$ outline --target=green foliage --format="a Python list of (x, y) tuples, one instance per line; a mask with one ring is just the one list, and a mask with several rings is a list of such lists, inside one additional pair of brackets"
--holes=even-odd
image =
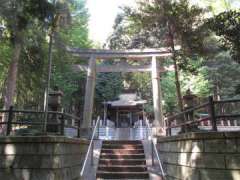
[(142, 99), (147, 100), (147, 104), (144, 107), (146, 112), (151, 113), (153, 112), (153, 108), (152, 103), (153, 105), (152, 88), (152, 83), (151, 74), (149, 73), (142, 73), (138, 72), (136, 73), (132, 73), (131, 76), (131, 89), (136, 89)]
[(227, 10), (233, 9), (237, 9), (235, 8), (237, 7), (233, 6), (239, 2), (239, 0), (216, 0), (218, 1), (214, 0), (201, 0), (200, 3), (205, 6), (210, 8), (213, 13), (214, 14), (218, 14)]
[(52, 83), (52, 87), (56, 86), (64, 93), (63, 100), (63, 107), (65, 107), (67, 109), (70, 105), (75, 104), (80, 102), (78, 101), (83, 101), (83, 97), (79, 94), (83, 94), (84, 93), (82, 89), (83, 88), (84, 88), (85, 77), (86, 77), (84, 73), (76, 72), (72, 71), (72, 68), (70, 64), (69, 65), (63, 64), (65, 65), (59, 65), (59, 64), (54, 66), (54, 71)]
[[(58, 40), (66, 44), (71, 46), (87, 48), (91, 46), (91, 42), (88, 38), (88, 13), (85, 4), (86, 4), (85, 0), (57, 1), (55, 8), (53, 2), (55, 1), (41, 0), (36, 1), (34, 0), (24, 0), (13, 1), (1, 0), (0, 11), (0, 68), (0, 87), (3, 88), (8, 69), (9, 63), (11, 59), (13, 48), (11, 42), (15, 43), (15, 31), (24, 31), (22, 39), (22, 49), (19, 61), (17, 87), (17, 101), (16, 106), (21, 107), (26, 107), (30, 108), (33, 106), (41, 109), (43, 104), (43, 96), (46, 83), (47, 62), (48, 44), (48, 34), (54, 27), (57, 32), (55, 37), (56, 45), (58, 44)], [(53, 69), (51, 87), (58, 86), (65, 94), (63, 101), (65, 107), (70, 107), (74, 106), (78, 107), (82, 105), (83, 101), (85, 74), (73, 72), (71, 68), (73, 63), (86, 63), (86, 62), (70, 55), (65, 53), (62, 49), (57, 46), (54, 46), (53, 57)]]
[(205, 68), (201, 68), (199, 69), (197, 74), (186, 73), (182, 73), (181, 81), (182, 83), (182, 90), (184, 93), (189, 89), (196, 95), (203, 98), (208, 96), (210, 92), (210, 84), (208, 80), (208, 76), (207, 72)]
[[(124, 12), (117, 17), (114, 28), (114, 32), (109, 40), (110, 48), (118, 49), (125, 48), (157, 48), (165, 46), (170, 47), (174, 50), (177, 45), (181, 45), (181, 52), (175, 55), (174, 60), (180, 68), (182, 73), (195, 74), (198, 72), (198, 68), (202, 66), (202, 60), (199, 62), (199, 56), (207, 54), (209, 50), (216, 50), (210, 44), (207, 40), (209, 36), (209, 32), (204, 25), (204, 16), (207, 11), (197, 6), (190, 4), (188, 0), (182, 0), (178, 1), (170, 0), (159, 0), (150, 2), (146, 0), (140, 0), (138, 4), (137, 8), (132, 8), (124, 7)], [(177, 87), (178, 78), (175, 74), (175, 81), (173, 78), (174, 73), (167, 73), (162, 79), (163, 93), (166, 111), (170, 111), (176, 109), (176, 88), (173, 87), (175, 82)], [(151, 92), (151, 79), (147, 82), (145, 82), (145, 89), (139, 89), (140, 85), (137, 78), (132, 78), (130, 84), (138, 88), (143, 95), (146, 92)], [(150, 94), (147, 99), (151, 104), (152, 98)], [(145, 79), (137, 74), (140, 78), (139, 79)], [(179, 97), (182, 94), (177, 93)], [(178, 69), (174, 70), (179, 73)], [(208, 47), (205, 47), (207, 42)], [(147, 78), (147, 75), (142, 75)], [(203, 78), (198, 80), (200, 81), (204, 79)]]
[(239, 90), (240, 81), (239, 76), (240, 72), (240, 68), (239, 64), (238, 64), (232, 60), (228, 53), (223, 52), (219, 54), (212, 60), (210, 61), (206, 64), (208, 76), (208, 78), (211, 83), (211, 87), (210, 87), (213, 93), (217, 96), (223, 99), (230, 98), (238, 98), (240, 97)]
[[(0, 14), (1, 26), (2, 30), (1, 37), (5, 42), (9, 43), (9, 47), (12, 51), (11, 58), (8, 69), (6, 73), (6, 79), (4, 79), (5, 83), (2, 89), (3, 98), (4, 102), (3, 101), (4, 108), (8, 108), (9, 106), (14, 104), (15, 96), (15, 92), (20, 93), (24, 86), (21, 82), (18, 89), (15, 89), (19, 79), (24, 79), (25, 73), (21, 74), (17, 74), (20, 66), (24, 66), (24, 60), (24, 55), (29, 55), (26, 59), (31, 59), (31, 62), (28, 64), (33, 64), (33, 60), (29, 52), (33, 49), (33, 42), (29, 39), (25, 39), (30, 33), (32, 28), (37, 28), (42, 27), (45, 22), (49, 21), (50, 14), (53, 13), (53, 5), (46, 0), (40, 1), (27, 0), (25, 1), (21, 0), (15, 1), (17, 0), (10, 1), (2, 0), (0, 8)], [(24, 94), (27, 98), (26, 99), (27, 102), (30, 99), (28, 95), (31, 90), (32, 83), (32, 79), (26, 82), (25, 87), (29, 87), (30, 91), (27, 92), (23, 90)], [(25, 40), (31, 42), (29, 46), (24, 44)], [(26, 54), (22, 51), (28, 52)], [(30, 49), (27, 48), (31, 46)]]
[(154, 38), (158, 45), (162, 44), (166, 46), (172, 46), (172, 38), (176, 44), (181, 45), (183, 51), (185, 55), (191, 55), (197, 53), (201, 54), (205, 52), (204, 48), (203, 41), (208, 32), (203, 26), (203, 18), (206, 10), (194, 5), (191, 5), (188, 0), (182, 0), (178, 1), (170, 0), (158, 0), (151, 3), (145, 0), (140, 1), (138, 9), (126, 11), (127, 16), (129, 16), (131, 20), (137, 24), (137, 26), (141, 25), (140, 27), (146, 31), (151, 32)]
[(172, 112), (176, 111), (177, 108), (176, 93), (175, 79), (174, 72), (166, 72), (168, 73), (164, 73), (161, 78), (162, 92), (163, 99), (164, 101), (163, 106), (164, 104), (164, 112)]
[(100, 73), (102, 74), (98, 74), (96, 82), (96, 101), (99, 103), (103, 103), (101, 102), (112, 100), (118, 98), (118, 95), (122, 92), (123, 88), (122, 78), (120, 73)]
[(128, 25), (125, 19), (125, 14), (121, 13), (122, 14), (118, 14), (115, 20), (115, 23), (113, 27), (114, 31), (110, 37), (108, 39), (108, 45), (110, 49), (127, 49), (128, 45), (130, 44), (129, 40), (131, 39), (127, 29)]
[[(146, 0), (141, 0), (135, 10), (125, 7), (123, 12), (116, 17), (114, 28), (114, 32), (109, 39), (108, 44), (111, 49), (156, 48), (164, 46), (181, 45), (182, 49), (176, 59), (180, 68), (182, 88), (183, 93), (189, 88), (197, 95), (204, 98), (210, 94), (214, 94), (224, 98), (240, 97), (239, 65), (226, 53), (220, 52), (218, 37), (209, 34), (209, 28), (218, 35), (224, 48), (231, 51), (232, 57), (239, 62), (240, 52), (240, 15), (239, 10), (224, 12), (211, 18), (205, 25), (206, 10), (190, 4), (187, 0), (157, 0), (150, 3)], [(23, 32), (21, 38), (22, 50), (20, 55), (17, 88), (17, 106), (21, 107), (30, 106), (42, 107), (43, 99), (43, 93), (46, 83), (48, 40), (49, 31), (55, 30), (55, 41), (53, 51), (53, 67), (51, 87), (58, 86), (64, 93), (63, 103), (64, 107), (81, 115), (84, 98), (86, 74), (72, 71), (72, 65), (76, 63), (86, 65), (87, 62), (64, 52), (59, 45), (63, 43), (70, 46), (82, 48), (90, 48), (93, 44), (88, 37), (88, 23), (89, 17), (85, 0), (59, 0), (54, 9), (53, 1), (45, 0), (0, 0), (0, 89), (2, 93), (13, 51), (13, 45), (16, 41), (17, 32)], [(97, 75), (95, 107), (101, 107), (103, 101), (115, 99), (123, 91), (123, 80), (128, 81), (131, 89), (136, 89), (143, 99), (147, 99), (146, 111), (152, 113), (152, 90), (150, 73), (134, 73), (130, 74), (110, 73), (103, 73)], [(177, 110), (175, 78), (174, 72), (161, 73), (162, 92), (165, 112), (171, 112)], [(148, 61), (133, 61), (133, 65), (144, 65)], [(224, 6), (224, 0), (220, 6), (231, 8), (231, 4)], [(165, 64), (172, 64), (172, 61)]]
[[(59, 46), (55, 46), (56, 53), (54, 51), (53, 62), (54, 65), (52, 77), (51, 87), (57, 86), (61, 90), (62, 90), (64, 94), (63, 103), (65, 109), (69, 111), (74, 111), (75, 108), (78, 114), (82, 113), (82, 108), (84, 101), (85, 86), (86, 74), (85, 72), (76, 72), (72, 70), (72, 64), (85, 64), (89, 63), (86, 60), (80, 59), (64, 52)], [(58, 43), (63, 43), (66, 45), (73, 47), (86, 48), (91, 48), (92, 44), (88, 37), (88, 20), (89, 16), (85, 4), (86, 4), (85, 0), (73, 1), (70, 5), (71, 14), (72, 18), (71, 19), (71, 23), (67, 26), (59, 29), (56, 37), (56, 41), (61, 41)]]
[[(7, 73), (12, 51), (10, 47), (10, 43), (7, 41), (4, 41), (0, 42), (0, 55), (1, 53), (0, 60), (0, 92), (4, 91), (3, 90), (4, 85)], [(2, 100), (2, 93), (0, 93), (0, 99)], [(1, 107), (3, 102), (1, 101), (0, 102), (0, 107)]]
[(47, 49), (46, 46), (47, 46), (45, 38), (44, 39), (45, 34), (42, 30), (38, 29), (38, 24), (32, 24), (33, 28), (29, 28), (26, 32), (26, 37), (22, 52), (20, 57), (18, 70), (17, 89), (17, 106), (23, 106), (28, 105), (28, 107), (34, 106), (40, 108), (40, 105), (42, 105), (42, 97), (44, 90), (45, 68), (45, 61), (46, 57), (45, 53)]
[(29, 24), (33, 23), (35, 20), (39, 20), (41, 22), (47, 22), (51, 21), (52, 14), (54, 13), (54, 6), (47, 0), (38, 0), (37, 2), (34, 0), (15, 0), (11, 1), (5, 0), (1, 0), (0, 13), (1, 18), (4, 20), (6, 28), (8, 29), (11, 35), (13, 41), (16, 37), (16, 32), (25, 30)]
[(92, 42), (89, 40), (88, 35), (89, 31), (88, 30), (88, 24), (89, 16), (87, 10), (85, 6), (85, 0), (80, 0), (82, 1), (74, 1), (74, 2), (71, 7), (71, 11), (72, 16), (71, 23), (70, 27), (62, 28), (60, 31), (60, 36), (62, 41), (66, 44), (73, 47), (86, 48), (88, 48), (92, 46)]
[(143, 28), (140, 20), (135, 17), (136, 16), (137, 16), (136, 12), (132, 9), (125, 7), (123, 13), (119, 14), (118, 15), (115, 20), (114, 31), (108, 40), (108, 45), (110, 49), (134, 49), (138, 48), (140, 49), (148, 47), (149, 48), (157, 48), (162, 45), (163, 42), (158, 40), (163, 36), (161, 35), (165, 32), (161, 29), (157, 28), (152, 28), (151, 31)]
[(232, 11), (228, 11), (221, 13), (218, 15), (210, 19), (207, 24), (216, 34), (217, 35), (221, 37), (221, 40), (220, 40), (224, 48), (231, 51), (231, 54), (234, 59), (238, 62), (240, 63), (240, 58), (239, 60), (240, 54), (240, 11), (238, 10), (234, 11), (230, 10)]

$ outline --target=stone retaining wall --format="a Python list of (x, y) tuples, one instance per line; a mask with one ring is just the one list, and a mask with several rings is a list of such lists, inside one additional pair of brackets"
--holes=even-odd
[(79, 179), (80, 170), (82, 166), (83, 162), (88, 146), (88, 142), (83, 140), (76, 139), (63, 137), (48, 137), (0, 137), (0, 180), (75, 180)]
[(240, 132), (212, 132), (210, 133), (192, 133), (181, 135), (163, 138), (159, 138), (157, 146), (159, 153), (169, 180), (240, 180)]

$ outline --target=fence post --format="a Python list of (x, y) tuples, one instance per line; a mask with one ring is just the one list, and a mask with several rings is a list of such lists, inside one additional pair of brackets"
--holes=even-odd
[(156, 165), (155, 164), (154, 159), (154, 146), (153, 142), (154, 144), (153, 139), (151, 139), (151, 156), (152, 166)]
[(209, 96), (209, 107), (210, 113), (209, 111), (210, 115), (210, 116), (212, 124), (212, 129), (213, 131), (217, 131), (217, 126), (215, 112), (215, 107), (214, 103), (213, 96)]
[(97, 139), (99, 139), (100, 133), (100, 120), (98, 122), (97, 129), (98, 133), (97, 131)]
[(167, 136), (171, 136), (171, 120), (166, 119), (168, 120), (166, 120), (167, 130)]
[(13, 106), (10, 106), (8, 113), (7, 129), (6, 135), (8, 135), (6, 136), (10, 135), (12, 129), (12, 125), (13, 113)]
[(77, 133), (77, 137), (80, 138), (80, 122), (81, 124), (80, 119), (78, 119), (78, 126)]
[(149, 140), (149, 132), (147, 131), (150, 131), (150, 127), (149, 129), (146, 122), (145, 128), (146, 132), (146, 139)]
[(94, 141), (93, 139), (91, 146), (91, 164), (93, 167), (94, 163)]
[(64, 130), (65, 122), (64, 117), (64, 113), (62, 113), (60, 117), (60, 122), (61, 120), (60, 125), (61, 123), (60, 129), (61, 127), (60, 132), (60, 133), (63, 137), (64, 135)]

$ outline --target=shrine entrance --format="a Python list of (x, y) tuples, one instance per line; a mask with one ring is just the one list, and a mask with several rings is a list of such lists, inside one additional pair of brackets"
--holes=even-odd
[(121, 128), (131, 128), (136, 127), (141, 124), (139, 122), (143, 120), (145, 115), (144, 110), (144, 106), (147, 102), (146, 100), (142, 100), (135, 92), (126, 92), (124, 93), (119, 95), (119, 96), (118, 100), (112, 101), (108, 101), (104, 103), (104, 114), (106, 114), (106, 116), (104, 119), (108, 120), (106, 121), (111, 121), (114, 126), (114, 127)]
[[(163, 127), (164, 125), (162, 107), (162, 97), (160, 81), (160, 73), (168, 71), (173, 69), (173, 66), (167, 67), (161, 67), (159, 61), (172, 55), (170, 48), (151, 49), (139, 50), (127, 50), (123, 51), (111, 50), (79, 49), (75, 48), (68, 48), (67, 51), (80, 57), (88, 59), (88, 66), (80, 65), (74, 65), (74, 69), (80, 71), (87, 71), (87, 80), (85, 92), (84, 112), (83, 119), (83, 123), (82, 127), (87, 128), (91, 127), (93, 108), (94, 97), (95, 91), (96, 75), (97, 73), (116, 72), (150, 72), (152, 76), (152, 86), (153, 100), (154, 118), (153, 125), (156, 127)], [(122, 59), (139, 61), (144, 60), (150, 60), (151, 63), (147, 64), (139, 65), (131, 65), (127, 63), (123, 64), (120, 63), (115, 65), (106, 65), (96, 64), (96, 60), (105, 61), (110, 60), (114, 60), (116, 59), (120, 60)], [(116, 122), (118, 127), (123, 127), (127, 126), (131, 127), (134, 125), (132, 119), (131, 113), (119, 111), (118, 112), (117, 118)]]
[(119, 117), (118, 121), (119, 120), (118, 124), (118, 128), (129, 128), (127, 127), (131, 128), (133, 127), (132, 122), (131, 114), (130, 112), (120, 111), (119, 113)]

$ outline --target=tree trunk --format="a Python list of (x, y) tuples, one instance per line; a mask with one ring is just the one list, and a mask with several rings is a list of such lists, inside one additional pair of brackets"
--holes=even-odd
[(22, 33), (18, 32), (16, 35), (16, 37), (14, 43), (14, 47), (12, 55), (12, 58), (10, 63), (7, 77), (5, 90), (4, 95), (4, 109), (9, 109), (9, 107), (13, 105), (16, 91), (17, 76), (18, 70), (18, 64), (22, 47), (21, 42), (22, 37)]
[(183, 111), (183, 104), (181, 91), (181, 87), (179, 79), (179, 68), (177, 62), (176, 54), (175, 49), (174, 36), (173, 31), (169, 24), (168, 25), (169, 37), (170, 45), (173, 53), (174, 69), (175, 73), (175, 77), (176, 93), (178, 101), (178, 105), (180, 110)]
[(176, 91), (178, 92), (176, 92), (178, 100), (178, 105), (181, 111), (183, 111), (183, 104), (181, 91), (181, 87), (179, 79), (179, 69), (177, 63), (177, 61), (175, 55), (174, 56), (173, 60), (174, 62), (174, 67), (175, 75), (175, 79)]
[(220, 89), (219, 84), (216, 79), (216, 82), (212, 83), (214, 84), (213, 89), (213, 94), (214, 100), (221, 100), (220, 93)]

